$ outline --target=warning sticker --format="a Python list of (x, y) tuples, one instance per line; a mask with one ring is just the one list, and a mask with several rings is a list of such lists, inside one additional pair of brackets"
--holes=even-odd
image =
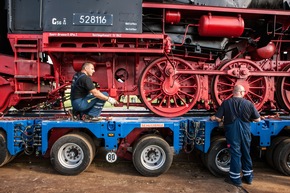
[(141, 128), (150, 128), (148, 127), (152, 128), (150, 127), (159, 128), (163, 128), (164, 127), (164, 123), (141, 123)]

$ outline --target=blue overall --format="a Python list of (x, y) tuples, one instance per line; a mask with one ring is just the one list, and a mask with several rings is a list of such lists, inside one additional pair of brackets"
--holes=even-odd
[[(90, 93), (86, 97), (82, 98), (75, 99), (71, 101), (74, 111), (78, 111), (81, 113), (81, 117), (84, 113), (85, 114), (92, 116), (97, 117), (100, 115), (104, 105), (106, 101), (104, 101), (95, 97), (95, 96)], [(72, 85), (72, 90), (76, 83), (84, 74), (81, 75), (75, 78)], [(108, 93), (106, 92), (101, 92), (105, 95), (108, 96)]]
[[(97, 117), (100, 115), (104, 105), (106, 101), (104, 101), (95, 97), (91, 94), (90, 94), (83, 98), (76, 99), (72, 101), (72, 105), (75, 111), (77, 111), (81, 112), (81, 115), (86, 114), (92, 116)], [(106, 92), (101, 92), (105, 95), (108, 96), (108, 93)]]
[[(235, 113), (235, 116), (237, 117), (233, 123), (225, 125), (226, 132), (225, 136), (226, 136), (227, 143), (229, 144), (230, 148), (230, 152), (231, 158), (229, 176), (233, 183), (238, 184), (242, 184), (240, 175), (241, 169), (244, 177), (246, 181), (251, 182), (252, 182), (253, 178), (252, 161), (250, 155), (251, 132), (250, 129), (250, 122), (246, 122), (242, 121), (241, 116), (242, 115), (236, 114), (235, 112), (232, 108), (232, 106), (230, 106), (231, 110), (231, 112)], [(243, 103), (239, 106), (243, 109), (244, 103)], [(240, 108), (239, 111), (237, 112), (243, 112)]]

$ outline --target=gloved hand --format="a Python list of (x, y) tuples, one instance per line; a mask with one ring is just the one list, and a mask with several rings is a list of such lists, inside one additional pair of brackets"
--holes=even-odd
[(98, 88), (99, 90), (100, 86), (98, 82), (93, 82), (95, 86), (95, 88)]
[(115, 99), (110, 97), (109, 96), (107, 101), (111, 104), (113, 105), (118, 104), (118, 101)]

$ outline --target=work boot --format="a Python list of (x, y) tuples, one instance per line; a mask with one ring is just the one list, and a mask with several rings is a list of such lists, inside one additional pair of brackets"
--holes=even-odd
[(242, 182), (247, 184), (250, 185), (252, 184), (252, 181), (247, 180), (245, 176), (242, 177)]
[(237, 187), (241, 187), (242, 185), (242, 183), (235, 183), (229, 178), (231, 177), (226, 177), (224, 180), (225, 182), (235, 186)]
[(75, 120), (81, 120), (81, 116), (80, 112), (73, 109), (72, 110), (72, 119)]
[(85, 122), (96, 122), (102, 120), (102, 118), (89, 115), (84, 114), (82, 117), (82, 120)]

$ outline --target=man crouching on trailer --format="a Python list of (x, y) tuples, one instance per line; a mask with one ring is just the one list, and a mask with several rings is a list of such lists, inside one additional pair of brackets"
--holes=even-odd
[[(225, 135), (227, 143), (230, 147), (230, 151), (231, 159), (230, 165), (229, 178), (226, 178), (225, 181), (236, 186), (242, 186), (242, 181), (248, 184), (252, 184), (253, 177), (252, 162), (250, 154), (251, 133), (250, 129), (251, 125), (250, 124), (251, 121), (259, 122), (261, 120), (259, 114), (254, 105), (250, 101), (243, 98), (246, 91), (242, 85), (235, 85), (233, 92), (233, 97), (227, 100), (223, 101), (222, 105), (218, 110), (215, 116), (210, 117), (211, 121), (215, 120), (219, 122), (224, 118), (224, 127), (226, 132)], [(240, 174), (240, 173), (241, 169), (243, 174), (242, 180)]]
[(118, 103), (118, 101), (108, 96), (108, 93), (97, 90), (91, 78), (95, 70), (93, 64), (89, 62), (85, 62), (82, 66), (81, 71), (76, 73), (73, 77), (70, 96), (73, 109), (73, 116), (80, 116), (83, 120), (88, 122), (91, 121), (98, 121), (102, 110), (105, 103), (107, 101), (113, 105)]

